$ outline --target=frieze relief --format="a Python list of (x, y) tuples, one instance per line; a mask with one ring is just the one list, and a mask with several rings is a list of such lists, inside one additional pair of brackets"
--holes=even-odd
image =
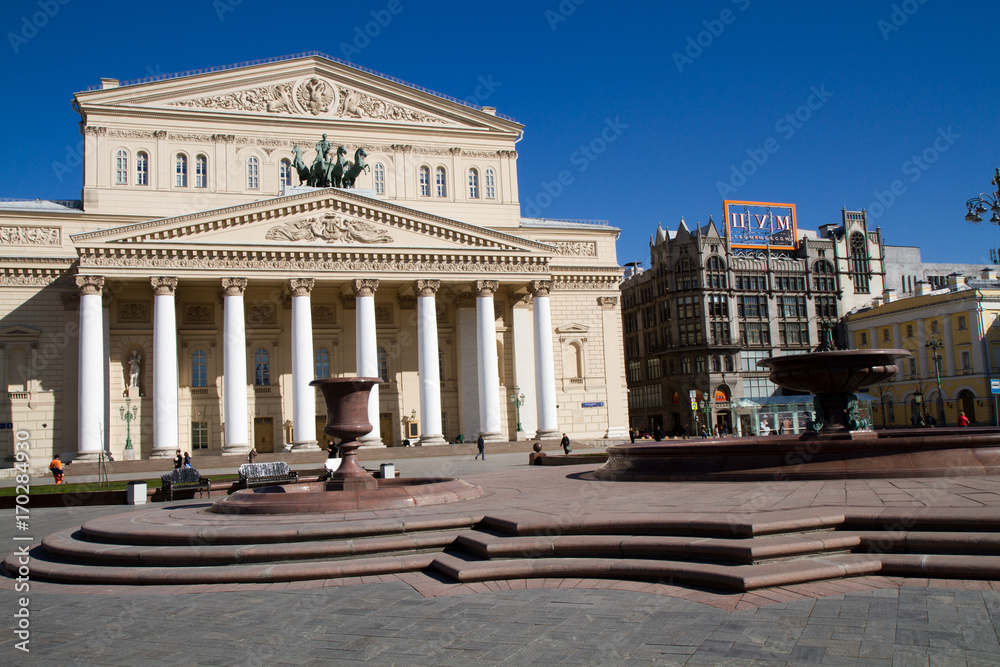
[(393, 321), (393, 310), (391, 306), (385, 305), (377, 305), (375, 307), (375, 319), (377, 324), (391, 324)]
[(550, 243), (558, 248), (557, 254), (563, 255), (593, 257), (597, 257), (597, 251), (596, 242), (576, 242), (554, 241), (541, 241), (545, 243)]
[(495, 158), (499, 157), (499, 151), (483, 151), (467, 150), (463, 150), (461, 154), (466, 157), (489, 158)]
[(154, 131), (142, 130), (133, 130), (111, 129), (106, 133), (110, 137), (132, 139), (155, 139), (158, 133)]
[(168, 139), (175, 141), (199, 142), (206, 143), (210, 143), (214, 142), (214, 135), (196, 134), (172, 134), (168, 134)]
[(32, 227), (10, 226), (0, 226), (0, 245), (61, 245), (61, 230), (57, 227)]
[(120, 302), (117, 315), (118, 322), (123, 323), (150, 323), (149, 308), (149, 304), (144, 302)]
[(267, 303), (250, 304), (246, 312), (246, 317), (247, 323), (252, 325), (271, 324), (275, 324), (277, 320), (275, 304)]
[(327, 243), (340, 243), (381, 244), (393, 242), (391, 236), (373, 224), (360, 220), (346, 218), (334, 212), (328, 212), (322, 215), (272, 226), (266, 233), (265, 239), (275, 241), (310, 241), (323, 240)]
[(339, 90), (341, 98), (340, 104), (337, 110), (337, 115), (342, 116), (383, 120), (438, 124), (449, 124), (447, 121), (379, 99), (356, 90), (340, 87)]
[(291, 82), (272, 86), (265, 86), (231, 93), (173, 102), (168, 103), (172, 106), (181, 106), (186, 107), (274, 113), (287, 113), (291, 114), (296, 112), (292, 102), (293, 88)]
[(335, 309), (329, 306), (318, 305), (312, 307), (312, 317), (314, 323), (331, 324), (336, 324), (336, 313)]
[(191, 304), (185, 306), (183, 320), (184, 324), (211, 324), (213, 321), (214, 308), (212, 304), (204, 303), (202, 304)]

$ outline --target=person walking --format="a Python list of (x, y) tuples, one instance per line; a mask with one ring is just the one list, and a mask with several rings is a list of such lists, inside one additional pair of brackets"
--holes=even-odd
[(960, 412), (958, 417), (957, 424), (960, 427), (967, 427), (971, 424), (964, 412)]
[(561, 443), (560, 443), (564, 450), (564, 454), (568, 455), (572, 452), (571, 447), (570, 440), (564, 432), (562, 435)]
[(659, 424), (655, 424), (653, 431), (652, 436), (655, 441), (659, 442), (663, 440), (663, 434), (660, 428)]
[(485, 441), (482, 435), (480, 434), (477, 440), (477, 448), (478, 452), (474, 459), (482, 458), (482, 460), (485, 460)]
[(181, 450), (177, 449), (176, 451), (176, 455), (174, 458), (174, 468), (179, 469), (184, 465), (184, 459), (182, 455)]
[(183, 467), (188, 468), (193, 468), (192, 464), (190, 454), (186, 451), (183, 456)]
[(55, 454), (50, 464), (49, 469), (54, 476), (54, 483), (58, 485), (63, 483), (63, 467), (59, 454)]

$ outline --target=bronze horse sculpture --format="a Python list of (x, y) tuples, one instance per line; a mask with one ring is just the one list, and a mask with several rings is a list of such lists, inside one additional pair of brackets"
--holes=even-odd
[(355, 153), (355, 158), (353, 163), (349, 163), (350, 166), (344, 174), (341, 180), (343, 188), (354, 188), (357, 176), (363, 171), (367, 171), (371, 168), (365, 163), (364, 159), (367, 155), (366, 151), (362, 148), (358, 148)]
[(294, 156), (293, 166), (298, 174), (299, 180), (299, 184), (313, 185), (310, 169), (304, 162), (302, 159), (302, 152), (297, 144), (293, 146), (292, 152)]
[(326, 180), (329, 186), (340, 188), (343, 187), (343, 175), (347, 173), (351, 166), (351, 162), (346, 158), (347, 150), (342, 146), (338, 146), (335, 159), (329, 162), (326, 171)]

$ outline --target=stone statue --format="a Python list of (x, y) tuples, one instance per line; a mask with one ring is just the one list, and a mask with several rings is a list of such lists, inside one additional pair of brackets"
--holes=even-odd
[(128, 396), (131, 389), (134, 388), (138, 389), (139, 385), (139, 379), (141, 363), (141, 355), (138, 350), (133, 350), (132, 354), (128, 361), (129, 365), (129, 375), (128, 384), (126, 388), (126, 396)]

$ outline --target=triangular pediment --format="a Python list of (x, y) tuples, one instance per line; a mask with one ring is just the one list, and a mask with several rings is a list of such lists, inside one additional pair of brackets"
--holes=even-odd
[(16, 338), (20, 339), (29, 338), (38, 338), (41, 334), (41, 330), (21, 325), (15, 325), (7, 328), (0, 329), (0, 338), (7, 339)]
[(252, 248), (257, 251), (321, 251), (356, 252), (360, 251), (437, 253), (472, 252), (486, 254), (540, 254), (548, 257), (556, 253), (553, 246), (494, 230), (432, 215), (344, 190), (327, 188), (227, 208), (133, 224), (70, 236), (78, 248), (134, 246), (198, 250)]
[(563, 336), (581, 336), (589, 333), (590, 327), (580, 323), (573, 322), (556, 328), (555, 332)]
[(519, 131), (521, 125), (481, 111), (444, 96), (354, 67), (325, 56), (312, 55), (213, 71), (182, 74), (155, 81), (142, 82), (80, 93), (76, 97), (81, 106), (130, 107), (179, 113), (266, 117), (271, 122), (287, 119), (296, 119), (309, 123), (328, 121), (374, 125), (412, 125), (442, 128)]

